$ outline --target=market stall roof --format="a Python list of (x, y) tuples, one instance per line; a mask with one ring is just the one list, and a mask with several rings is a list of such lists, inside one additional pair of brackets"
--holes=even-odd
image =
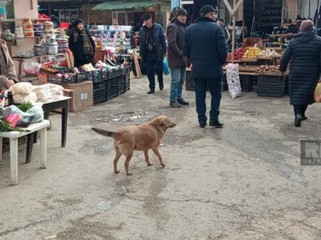
[(101, 3), (92, 8), (92, 10), (142, 10), (155, 5), (157, 4), (157, 0), (124, 0), (120, 1), (112, 2), (110, 0), (103, 3)]

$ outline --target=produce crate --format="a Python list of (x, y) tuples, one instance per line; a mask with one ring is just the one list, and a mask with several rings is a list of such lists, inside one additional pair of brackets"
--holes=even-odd
[(107, 101), (107, 82), (105, 81), (98, 83), (93, 83), (93, 100), (94, 104)]
[(67, 75), (63, 75), (60, 77), (58, 77), (59, 75), (58, 76), (53, 74), (48, 74), (47, 77), (47, 82), (49, 83), (60, 84), (58, 85), (69, 83), (78, 83), (78, 80), (77, 75), (73, 74), (75, 75), (69, 75), (67, 78)]
[(97, 70), (91, 71), (90, 71), (88, 75), (88, 79), (89, 81), (93, 81), (93, 83), (98, 83), (103, 81), (102, 76), (102, 71), (98, 69)]
[(258, 75), (257, 80), (258, 84), (257, 85), (257, 94), (258, 96), (271, 97), (283, 97), (285, 94), (285, 85), (286, 77), (284, 76), (261, 75), (260, 75)]
[(248, 92), (252, 91), (253, 85), (253, 76), (249, 75), (240, 75), (240, 79), (242, 91), (244, 92)]
[(126, 92), (126, 77), (127, 76), (123, 75), (119, 77), (118, 78), (118, 94), (121, 94)]
[(108, 78), (108, 70), (106, 69), (102, 69), (101, 72), (102, 80), (107, 80)]
[(130, 78), (128, 73), (128, 77), (126, 74), (125, 78), (126, 76), (125, 81), (126, 87), (126, 91), (130, 90)]
[(81, 83), (85, 81), (88, 81), (89, 79), (89, 72), (85, 71), (81, 72), (80, 72), (76, 74), (77, 78), (77, 83)]
[(118, 78), (116, 77), (117, 78), (113, 78), (109, 79), (106, 81), (107, 85), (107, 100), (109, 100), (118, 96)]

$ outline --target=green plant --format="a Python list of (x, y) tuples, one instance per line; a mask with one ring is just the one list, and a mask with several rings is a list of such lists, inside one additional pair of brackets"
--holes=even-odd
[(21, 111), (26, 112), (31, 108), (33, 107), (33, 104), (31, 102), (27, 101), (28, 102), (24, 102), (18, 106), (18, 107)]

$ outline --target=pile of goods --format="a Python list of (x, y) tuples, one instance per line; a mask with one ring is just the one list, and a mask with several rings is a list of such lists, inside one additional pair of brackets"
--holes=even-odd
[[(239, 48), (235, 50), (234, 55), (234, 60), (238, 61), (239, 60), (240, 60), (245, 53), (245, 49), (243, 48)], [(232, 53), (228, 53), (227, 58), (228, 61), (231, 61), (232, 59)]]
[(246, 47), (246, 52), (244, 53), (243, 58), (248, 59), (252, 59), (256, 58), (260, 55), (261, 51), (259, 48), (255, 47), (248, 47), (247, 49)]
[(265, 57), (267, 58), (272, 57), (270, 58), (275, 57), (280, 57), (282, 56), (273, 49), (268, 48), (266, 49), (261, 51), (261, 54), (260, 52), (259, 57), (263, 57), (263, 58)]
[(280, 73), (279, 67), (281, 66), (277, 65), (260, 65), (260, 66), (257, 71), (257, 73), (264, 73), (269, 72)]
[(41, 23), (36, 23), (33, 25), (34, 31), (35, 38), (36, 37), (42, 37), (43, 35), (44, 27), (43, 29), (43, 24)]
[(23, 26), (23, 32), (25, 37), (34, 37), (34, 31), (32, 21), (29, 19), (24, 19), (22, 24)]

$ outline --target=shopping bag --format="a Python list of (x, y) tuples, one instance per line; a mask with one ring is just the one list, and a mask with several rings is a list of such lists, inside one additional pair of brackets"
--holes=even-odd
[(229, 92), (232, 98), (233, 99), (242, 95), (242, 91), (241, 86), (239, 75), (239, 66), (240, 65), (236, 64), (229, 63), (226, 67), (226, 72), (228, 87)]
[(319, 82), (316, 87), (314, 93), (314, 98), (315, 102), (319, 102), (320, 104), (321, 100), (321, 83)]
[(170, 72), (168, 64), (168, 62), (167, 58), (164, 58), (163, 61), (163, 73), (166, 75), (168, 75)]

